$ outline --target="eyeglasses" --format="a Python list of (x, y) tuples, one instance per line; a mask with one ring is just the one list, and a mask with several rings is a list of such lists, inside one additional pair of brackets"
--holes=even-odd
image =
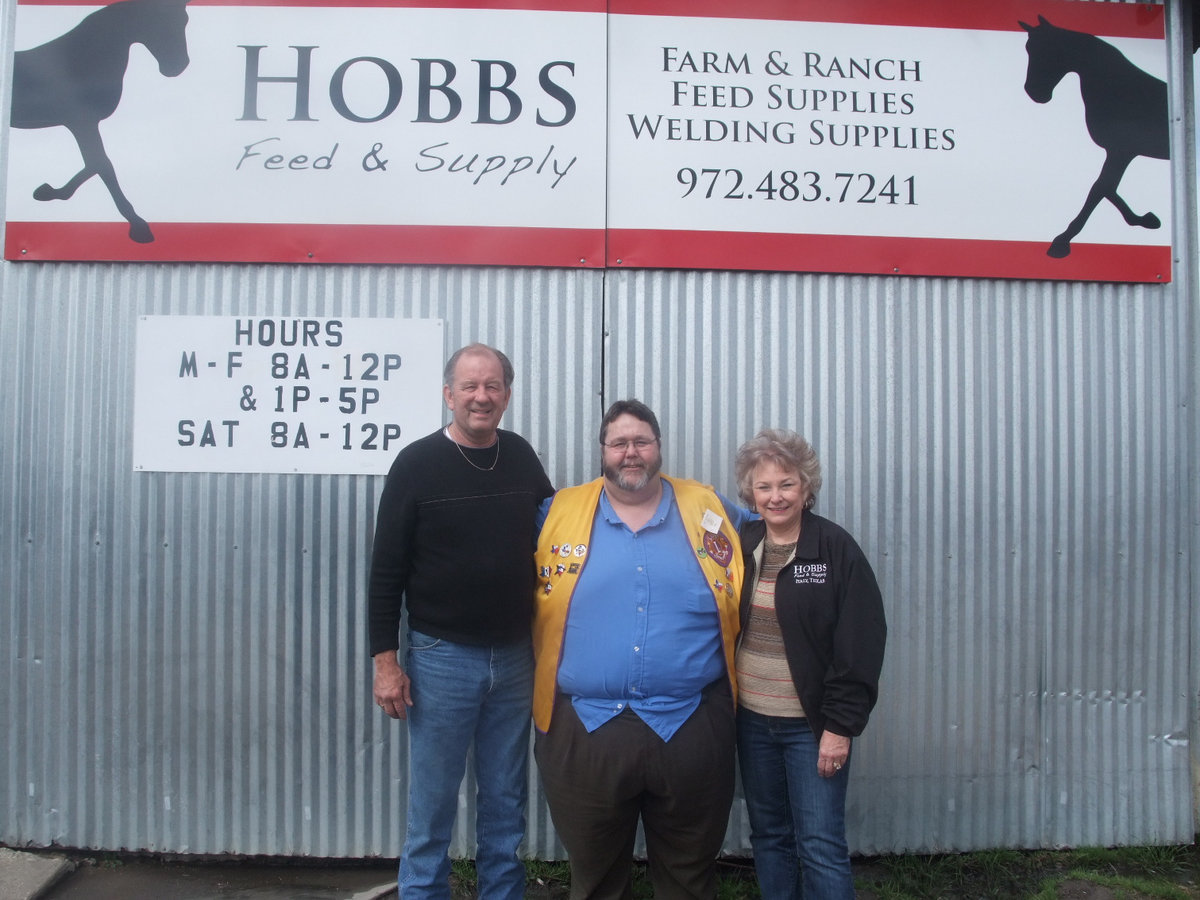
[(618, 440), (610, 442), (602, 442), (602, 446), (608, 449), (619, 452), (626, 452), (631, 445), (639, 453), (658, 443), (658, 439), (638, 438), (631, 440)]

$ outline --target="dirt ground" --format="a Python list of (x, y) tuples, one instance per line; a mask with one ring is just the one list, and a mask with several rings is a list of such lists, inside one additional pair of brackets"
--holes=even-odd
[[(316, 861), (282, 864), (277, 860), (235, 860), (197, 864), (186, 858), (122, 857), (91, 858), (75, 854), (76, 870), (42, 897), (46, 900), (124, 900), (147, 897), (181, 900), (271, 900), (339, 900), (343, 898), (394, 898), (394, 861)], [(1116, 888), (1076, 876), (1073, 862), (1066, 856), (1047, 851), (1020, 855), (1025, 865), (1009, 865), (991, 870), (967, 866), (950, 880), (952, 887), (933, 890), (907, 887), (904, 896), (921, 900), (1024, 900), (1038, 894), (1047, 878), (1058, 878), (1057, 900), (1164, 900), (1165, 893), (1148, 894), (1126, 888)], [(1123, 871), (1117, 864), (1102, 874), (1146, 877), (1179, 890), (1175, 897), (1200, 900), (1200, 848), (1190, 846), (1168, 872)], [(896, 880), (887, 860), (854, 859), (859, 900), (884, 900), (898, 895), (884, 888)], [(751, 860), (725, 859), (720, 861), (721, 897), (736, 900), (758, 897)], [(532, 900), (566, 900), (569, 893), (560, 869), (539, 882), (531, 863), (531, 879), (525, 895)], [(454, 900), (473, 900), (477, 895), (473, 888), (455, 879)], [(648, 883), (640, 878), (634, 898), (651, 897)]]
[[(991, 897), (1000, 900), (1026, 900), (1038, 894), (1048, 878), (1062, 879), (1057, 886), (1056, 900), (1164, 900), (1163, 894), (1144, 893), (1127, 888), (1116, 889), (1086, 878), (1068, 877), (1074, 869), (1062, 856), (1051, 852), (1030, 855), (1037, 863), (1013, 875), (967, 871), (950, 890), (923, 892), (917, 890), (907, 892), (907, 896), (924, 900), (984, 900)], [(1117, 876), (1154, 877), (1160, 884), (1172, 884), (1179, 892), (1178, 897), (1200, 900), (1200, 847), (1188, 848), (1181, 865), (1168, 875), (1152, 874), (1143, 871), (1114, 869), (1103, 874)], [(758, 897), (751, 859), (722, 859), (719, 866), (724, 885), (719, 896), (731, 900)], [(870, 887), (888, 884), (892, 874), (885, 863), (874, 859), (854, 859), (853, 864), (856, 882), (861, 886), (856, 895), (857, 900), (877, 900), (896, 895)], [(531, 882), (524, 895), (535, 900), (566, 900), (569, 892), (566, 885), (558, 883), (540, 884)], [(477, 896), (471, 888), (460, 886), (454, 895), (455, 900), (473, 900)], [(635, 891), (635, 899), (650, 896), (648, 885), (639, 884)]]
[[(1058, 900), (1165, 900), (1169, 895), (1162, 892), (1147, 893), (1128, 887), (1113, 887), (1081, 875), (1075, 862), (1053, 851), (1030, 853), (1031, 865), (1024, 871), (999, 873), (967, 872), (950, 889), (924, 894), (918, 891), (909, 892), (909, 896), (932, 900), (983, 900), (988, 897), (1003, 900), (1027, 900), (1039, 894), (1048, 879), (1057, 880), (1055, 896)], [(1200, 900), (1200, 846), (1184, 847), (1179, 865), (1166, 872), (1141, 870), (1116, 866), (1101, 873), (1105, 876), (1139, 878), (1153, 881), (1157, 888), (1175, 889), (1174, 897)], [(886, 885), (891, 875), (886, 865), (876, 860), (854, 860), (856, 883), (861, 886), (856, 895), (857, 900), (881, 900), (888, 893), (872, 889), (871, 885)]]
[[(1085, 880), (1071, 879), (1059, 885), (1057, 894), (1058, 900), (1161, 900), (1153, 895), (1124, 889), (1119, 893), (1114, 889)], [(1200, 897), (1200, 892), (1195, 885), (1180, 885), (1181, 888), (1189, 898)]]
[[(1059, 900), (1163, 900), (1162, 895), (1144, 893), (1123, 888), (1118, 890), (1088, 880), (1071, 878), (1059, 884), (1055, 896)], [(995, 897), (1016, 900), (1025, 900), (1034, 896), (1041, 890), (1040, 884), (1031, 884), (1025, 889), (1015, 888), (999, 893), (993, 884), (980, 883), (975, 885), (964, 884), (953, 893), (940, 894), (928, 900), (972, 900)], [(1194, 884), (1180, 884), (1180, 888), (1189, 900), (1200, 900), (1200, 889)], [(881, 894), (868, 888), (856, 891), (856, 900), (881, 900)]]

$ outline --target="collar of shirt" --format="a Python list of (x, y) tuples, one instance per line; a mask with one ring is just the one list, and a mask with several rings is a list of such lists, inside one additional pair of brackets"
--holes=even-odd
[[(674, 490), (670, 483), (657, 476), (662, 488), (662, 494), (658, 505), (653, 515), (643, 528), (649, 528), (658, 526), (664, 523), (673, 510), (674, 500)], [(598, 509), (600, 514), (609, 524), (619, 527), (628, 528), (613, 508), (606, 489), (601, 491)]]

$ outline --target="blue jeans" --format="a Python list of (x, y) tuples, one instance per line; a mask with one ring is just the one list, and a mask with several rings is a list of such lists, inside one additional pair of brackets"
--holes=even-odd
[(854, 892), (844, 819), (849, 760), (833, 778), (822, 778), (818, 773), (819, 744), (806, 719), (764, 716), (742, 708), (737, 711), (738, 755), (751, 831), (751, 840), (757, 877), (764, 900), (853, 900)]
[(532, 650), (529, 640), (506, 646), (468, 646), (410, 631), (406, 659), (413, 703), (408, 712), (409, 754), (409, 794), (406, 838), (399, 867), (398, 886), (402, 899), (450, 900), (448, 850), (468, 753), (473, 744), (477, 792), (476, 815), (476, 865), (480, 897), (489, 900), (519, 900), (524, 896), (525, 870), (517, 852), (524, 835), (533, 669)]

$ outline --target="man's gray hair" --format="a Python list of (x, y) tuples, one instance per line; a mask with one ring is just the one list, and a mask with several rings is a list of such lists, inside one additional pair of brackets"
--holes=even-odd
[(465, 346), (454, 352), (446, 363), (443, 375), (443, 385), (453, 388), (453, 380), (458, 361), (463, 355), (486, 354), (491, 354), (497, 359), (501, 366), (506, 390), (511, 388), (516, 375), (512, 364), (508, 357), (501, 351), (488, 345), (476, 342)]

